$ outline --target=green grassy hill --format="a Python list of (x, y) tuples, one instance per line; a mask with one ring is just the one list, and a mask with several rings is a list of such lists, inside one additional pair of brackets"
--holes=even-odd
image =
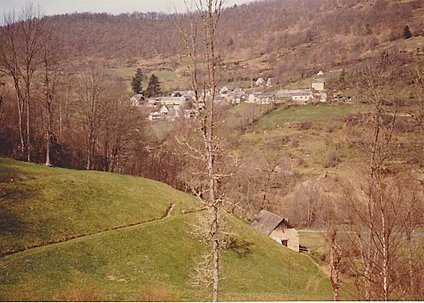
[[(20, 301), (79, 300), (125, 301), (162, 300), (209, 300), (209, 291), (192, 286), (190, 275), (196, 258), (209, 249), (190, 232), (191, 226), (203, 212), (198, 211), (201, 207), (192, 196), (179, 192), (164, 184), (140, 178), (99, 172), (75, 171), (29, 164), (0, 158), (0, 250), (3, 255), (0, 259), (0, 300)], [(331, 288), (328, 280), (308, 256), (292, 252), (260, 234), (235, 217), (228, 216), (229, 223), (235, 234), (234, 245), (222, 252), (221, 300), (331, 300)]]
[(352, 113), (365, 111), (370, 107), (362, 104), (334, 104), (321, 103), (317, 104), (311, 104), (298, 106), (282, 107), (266, 115), (253, 126), (257, 129), (273, 129), (277, 127), (283, 126), (286, 124), (293, 124), (305, 122), (329, 122), (342, 120)]
[[(357, 167), (356, 162), (363, 161), (361, 154), (349, 144), (349, 128), (345, 120), (351, 114), (370, 111), (370, 106), (363, 104), (344, 104), (320, 103), (316, 104), (286, 106), (282, 105), (262, 116), (240, 133), (239, 144), (240, 153), (249, 153), (253, 155), (268, 154), (279, 155), (283, 157), (290, 157), (295, 171), (306, 177), (323, 175), (327, 172), (331, 175), (344, 177), (352, 174), (352, 167)], [(249, 109), (249, 104), (242, 104), (231, 108), (232, 113), (240, 112), (246, 118), (254, 110), (259, 113), (259, 109)], [(334, 165), (331, 160), (334, 156), (337, 160)]]

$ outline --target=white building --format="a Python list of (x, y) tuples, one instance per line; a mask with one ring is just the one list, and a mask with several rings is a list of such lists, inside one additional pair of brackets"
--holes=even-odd
[(312, 84), (312, 89), (316, 90), (317, 91), (321, 91), (325, 90), (325, 80), (321, 78), (313, 79)]
[(255, 83), (256, 86), (264, 86), (266, 83), (266, 81), (262, 78), (258, 78)]
[(275, 103), (275, 95), (271, 93), (253, 93), (249, 95), (247, 103), (265, 104), (270, 104)]
[(309, 103), (314, 100), (314, 97), (312, 93), (308, 92), (302, 92), (304, 93), (299, 93), (292, 95), (291, 100), (295, 102), (297, 104), (305, 104)]
[(132, 97), (131, 97), (130, 101), (131, 101), (132, 106), (138, 106), (142, 105), (143, 101), (145, 101), (145, 99), (143, 95), (141, 94), (136, 94)]

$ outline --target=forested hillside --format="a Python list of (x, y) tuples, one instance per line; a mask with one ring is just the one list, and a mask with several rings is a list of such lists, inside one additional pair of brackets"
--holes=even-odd
[[(424, 8), (422, 0), (402, 1), (374, 0), (370, 1), (350, 0), (268, 0), (224, 9), (220, 25), (218, 41), (221, 56), (233, 73), (239, 74), (242, 69), (253, 74), (261, 73), (270, 76), (279, 76), (284, 80), (288, 77), (309, 74), (318, 69), (347, 65), (362, 59), (374, 56), (373, 50), (383, 47), (390, 47), (404, 40), (404, 29), (407, 24), (413, 37), (424, 36)], [(61, 33), (59, 40), (63, 48), (63, 56), (72, 60), (84, 57), (103, 61), (108, 66), (136, 66), (142, 63), (167, 61), (166, 67), (179, 65), (180, 61), (178, 56), (183, 54), (179, 33), (174, 24), (187, 16), (150, 13), (135, 13), (116, 16), (105, 14), (93, 14), (85, 13), (47, 17), (56, 32)], [(417, 43), (398, 45), (402, 49), (416, 49)]]

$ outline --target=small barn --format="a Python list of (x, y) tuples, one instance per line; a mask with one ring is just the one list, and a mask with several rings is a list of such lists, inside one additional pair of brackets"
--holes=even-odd
[(261, 210), (255, 217), (250, 225), (255, 228), (279, 243), (299, 253), (299, 236), (298, 231), (289, 224), (288, 219), (273, 213), (266, 210)]

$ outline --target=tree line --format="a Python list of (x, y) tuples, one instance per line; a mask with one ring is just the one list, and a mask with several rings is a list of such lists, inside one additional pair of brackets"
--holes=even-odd
[[(41, 17), (32, 6), (27, 6), (18, 14), (7, 14), (0, 30), (0, 77), (1, 81), (0, 90), (0, 151), (2, 155), (49, 165), (80, 169), (91, 169), (136, 174), (151, 170), (150, 176), (155, 177), (157, 167), (163, 166), (161, 160), (149, 153), (147, 139), (149, 135), (145, 126), (145, 113), (134, 109), (129, 102), (130, 96), (126, 84), (121, 79), (107, 75), (103, 66), (94, 62), (86, 61), (77, 65), (64, 60), (61, 46), (57, 44), (59, 34), (52, 29), (46, 19)], [(152, 75), (149, 89), (151, 95), (156, 95), (159, 91), (157, 76)], [(151, 140), (152, 145), (156, 144)]]

